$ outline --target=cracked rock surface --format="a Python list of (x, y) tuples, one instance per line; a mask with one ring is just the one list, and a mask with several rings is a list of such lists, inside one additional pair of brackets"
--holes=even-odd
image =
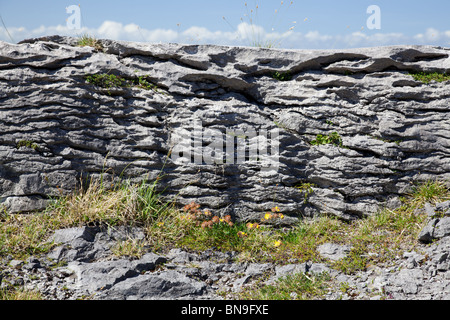
[[(201, 45), (155, 44), (100, 40), (104, 50), (76, 46), (75, 38), (52, 36), (21, 41), (18, 45), (0, 42), (0, 204), (10, 212), (27, 212), (44, 208), (51, 197), (69, 193), (76, 189), (82, 178), (104, 176), (104, 181), (111, 181), (121, 176), (137, 182), (143, 179), (154, 180), (160, 175), (162, 188), (181, 205), (194, 201), (218, 215), (230, 214), (236, 220), (258, 219), (275, 205), (283, 209), (283, 213), (294, 218), (315, 216), (325, 212), (348, 220), (375, 213), (381, 205), (395, 207), (398, 197), (408, 192), (412, 182), (436, 178), (450, 180), (450, 143), (449, 82), (425, 84), (414, 80), (408, 72), (450, 72), (449, 49), (426, 46), (399, 46), (344, 50), (280, 50)], [(140, 87), (100, 87), (86, 82), (86, 75), (107, 73), (130, 80), (145, 77), (157, 90), (145, 90)], [(268, 138), (266, 142), (274, 146), (278, 129), (279, 152), (269, 157), (263, 153), (254, 159), (247, 155), (237, 162), (245, 136), (249, 150), (256, 146), (261, 152), (264, 143), (256, 142), (253, 132)], [(222, 145), (231, 138), (231, 162), (207, 162), (213, 140), (207, 131), (220, 134), (218, 140)], [(186, 135), (200, 143), (192, 154), (179, 153), (179, 160), (168, 156)], [(328, 135), (334, 132), (342, 139), (342, 146), (310, 144), (319, 135)], [(289, 81), (279, 81), (273, 77), (275, 72), (290, 74)]]

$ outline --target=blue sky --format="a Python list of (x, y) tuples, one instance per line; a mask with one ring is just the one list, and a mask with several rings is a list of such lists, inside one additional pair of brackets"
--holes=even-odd
[[(357, 47), (412, 44), (450, 46), (450, 26), (448, 16), (450, 12), (450, 1), (446, 0), (409, 1), (405, 0), (342, 0), (303, 0), (291, 1), (257, 0), (230, 0), (226, 1), (200, 0), (183, 1), (177, 0), (152, 1), (134, 0), (123, 1), (109, 0), (0, 0), (0, 15), (3, 21), (0, 25), (0, 41), (17, 42), (26, 38), (57, 34), (77, 36), (86, 33), (102, 38), (131, 41), (192, 43), (198, 44), (252, 45), (255, 41), (263, 45), (269, 43), (281, 48), (294, 49), (341, 49)], [(81, 29), (69, 29), (66, 20), (72, 15), (65, 10), (72, 5), (79, 5), (81, 16)], [(370, 29), (367, 21), (374, 13), (367, 13), (367, 8), (374, 4), (380, 8), (380, 29)]]

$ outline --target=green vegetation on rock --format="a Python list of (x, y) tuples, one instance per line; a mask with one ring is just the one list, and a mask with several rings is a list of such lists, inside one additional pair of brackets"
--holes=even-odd
[(410, 73), (410, 74), (416, 81), (420, 81), (427, 84), (431, 82), (432, 81), (442, 82), (449, 81), (450, 79), (450, 74), (434, 72), (435, 73), (418, 72), (420, 73)]

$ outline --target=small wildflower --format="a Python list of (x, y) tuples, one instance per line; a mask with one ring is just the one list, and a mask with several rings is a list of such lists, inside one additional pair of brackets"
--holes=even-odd
[(264, 217), (265, 220), (268, 220), (272, 218), (272, 215), (271, 214), (267, 212)]
[(162, 227), (164, 224), (164, 222), (161, 222), (157, 223), (158, 228), (159, 227)]
[(284, 215), (280, 213), (279, 216), (280, 219), (284, 219)]
[(205, 216), (211, 216), (212, 215), (210, 211), (209, 210), (205, 210), (204, 213)]
[(245, 232), (239, 231), (237, 235), (240, 237), (242, 237), (242, 238), (247, 236), (247, 234)]
[(274, 242), (274, 247), (278, 247), (283, 243), (279, 240), (278, 240)]
[(226, 215), (224, 218), (224, 219), (226, 222), (230, 222), (231, 220), (231, 216), (230, 215)]
[(213, 223), (218, 223), (220, 221), (219, 217), (215, 216), (212, 218)]
[(272, 212), (280, 212), (280, 210), (278, 206), (274, 206), (276, 207), (272, 208)]
[(246, 225), (248, 229), (258, 229), (260, 227), (259, 224), (255, 223), (247, 223), (247, 225)]

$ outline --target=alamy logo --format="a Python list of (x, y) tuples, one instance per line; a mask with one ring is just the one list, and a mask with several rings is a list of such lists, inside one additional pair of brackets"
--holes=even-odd
[(227, 129), (225, 133), (217, 129), (207, 128), (203, 128), (201, 121), (195, 121), (190, 130), (183, 128), (174, 131), (171, 138), (171, 142), (173, 146), (171, 153), (171, 159), (177, 164), (186, 164), (193, 163), (199, 165), (228, 165), (251, 164), (258, 165), (263, 172), (278, 171), (279, 165), (279, 129), (275, 128), (270, 130), (264, 129), (256, 130), (250, 127), (243, 129)]
[(381, 29), (381, 10), (379, 6), (375, 5), (372, 5), (367, 8), (367, 14), (372, 14), (367, 20), (367, 28), (371, 30), (374, 29)]
[(66, 7), (66, 13), (68, 14), (72, 14), (66, 20), (66, 24), (68, 28), (69, 29), (73, 30), (74, 29), (81, 29), (81, 11), (80, 6), (76, 5), (72, 5), (68, 7)]

